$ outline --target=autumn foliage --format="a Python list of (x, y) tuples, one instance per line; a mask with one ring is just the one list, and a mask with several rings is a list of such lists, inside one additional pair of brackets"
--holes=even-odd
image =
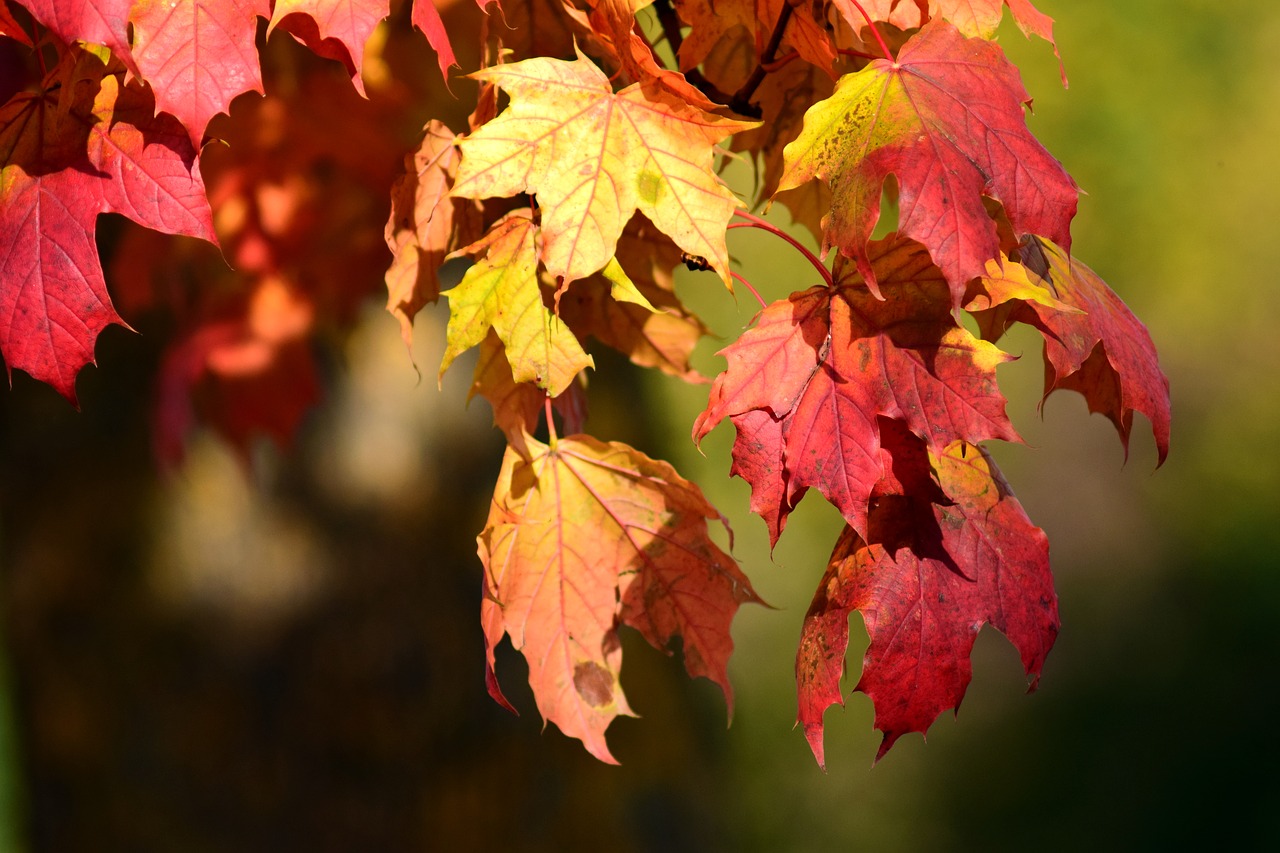
[[(1045, 393), (1071, 388), (1115, 424), (1127, 448), (1135, 411), (1149, 419), (1162, 462), (1169, 443), (1169, 391), (1147, 331), (1071, 246), (1078, 187), (1025, 125), (1029, 95), (993, 37), (1006, 13), (1025, 34), (1053, 43), (1052, 22), (1027, 0), (505, 0), (481, 4), (480, 28), (450, 26), (431, 0), (0, 0), (0, 46), (20, 61), (0, 88), (0, 346), (8, 370), (21, 369), (75, 402), (75, 380), (105, 326), (124, 323), (108, 291), (95, 240), (99, 213), (120, 213), (153, 232), (132, 232), (118, 252), (115, 297), (126, 315), (164, 304), (179, 320), (156, 386), (156, 446), (163, 461), (177, 462), (186, 432), (201, 419), (241, 446), (259, 432), (286, 441), (322, 389), (307, 341), (321, 327), (348, 324), (365, 292), (348, 284), (358, 260), (386, 268), (387, 305), (409, 343), (416, 313), (443, 295), (449, 308), (442, 374), (466, 351), (478, 348), (472, 393), (486, 397), (509, 444), (479, 546), (487, 690), (504, 705), (493, 652), (505, 636), (526, 658), (539, 713), (607, 762), (606, 727), (630, 709), (619, 682), (623, 624), (662, 650), (678, 644), (689, 675), (710, 678), (730, 701), (731, 624), (739, 605), (760, 600), (714, 530), (724, 523), (700, 490), (663, 461), (584, 433), (591, 339), (679, 379), (703, 382), (689, 360), (706, 327), (676, 297), (673, 271), (681, 262), (713, 282), (754, 292), (725, 245), (729, 228), (756, 227), (811, 262), (813, 283), (762, 309), (751, 326), (726, 347), (694, 440), (728, 420), (736, 431), (732, 461), (775, 545), (800, 499), (815, 488), (846, 520), (802, 626), (796, 669), (800, 725), (822, 764), (824, 710), (842, 699), (850, 614), (859, 611), (871, 636), (856, 689), (871, 697), (885, 750), (963, 700), (976, 632), (990, 622), (1016, 645), (1033, 688), (1060, 627), (1045, 534), (1029, 520), (982, 443), (1019, 440), (997, 382), (1001, 335), (1014, 322), (1044, 334)], [(458, 83), (458, 55), (478, 56), (474, 108), (466, 125), (431, 120), (411, 152), (390, 131), (395, 105), (363, 100), (391, 28), (412, 36), (423, 66)], [(307, 78), (264, 92), (261, 45), (279, 31), (343, 69), (337, 86)], [(748, 210), (775, 200), (815, 237), (818, 254)], [(756, 167), (758, 194), (746, 199), (721, 176), (729, 155)], [(459, 283), (441, 293), (440, 265), (460, 256), (471, 261)], [(218, 124), (237, 97), (237, 122)], [(382, 167), (403, 153), (403, 172)]]

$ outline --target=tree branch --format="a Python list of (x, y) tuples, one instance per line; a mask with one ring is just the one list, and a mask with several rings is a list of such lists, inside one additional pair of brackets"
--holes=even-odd
[[(670, 0), (654, 0), (653, 7), (656, 12), (666, 39), (676, 59), (677, 69), (679, 66), (679, 52), (683, 42), (681, 23)], [(721, 91), (701, 74), (698, 69), (694, 68), (684, 72), (685, 79), (710, 99), (719, 104), (728, 104), (731, 99), (729, 95)]]
[(761, 115), (759, 108), (751, 103), (751, 99), (768, 72), (767, 66), (771, 65), (775, 60), (792, 13), (792, 6), (788, 3), (784, 3), (778, 17), (769, 40), (756, 68), (748, 79), (734, 95), (729, 104), (729, 108), (742, 115), (757, 118)]

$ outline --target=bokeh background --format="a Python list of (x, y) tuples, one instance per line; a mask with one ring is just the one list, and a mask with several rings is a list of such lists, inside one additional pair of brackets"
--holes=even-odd
[[(245, 460), (210, 432), (197, 432), (177, 469), (158, 473), (151, 424), (155, 384), (171, 329), (162, 314), (125, 314), (141, 335), (109, 329), (80, 385), (81, 413), (19, 373), (0, 401), (0, 849), (55, 850), (879, 850), (1165, 849), (1209, 842), (1222, 849), (1280, 849), (1280, 687), (1280, 469), (1275, 318), (1280, 315), (1280, 15), (1265, 4), (1187, 0), (1045, 0), (1072, 84), (1064, 91), (1052, 51), (1006, 25), (1001, 38), (1036, 100), (1031, 127), (1087, 191), (1073, 229), (1076, 254), (1101, 274), (1150, 327), (1173, 387), (1174, 429), (1171, 459), (1158, 471), (1148, 427), (1139, 417), (1127, 461), (1111, 425), (1067, 393), (1038, 408), (1041, 372), (1035, 335), (1013, 336), (1003, 346), (1025, 358), (1000, 369), (1014, 419), (1029, 445), (995, 451), (1030, 516), (1049, 533), (1064, 625), (1038, 692), (1028, 697), (1014, 650), (990, 628), (977, 642), (974, 679), (957, 720), (945, 714), (923, 738), (907, 736), (875, 767), (871, 704), (859, 694), (827, 713), (827, 773), (818, 770), (794, 722), (793, 657), (800, 621), (839, 528), (838, 515), (811, 495), (770, 558), (762, 522), (748, 515), (746, 485), (727, 478), (730, 429), (722, 426), (695, 451), (687, 436), (707, 389), (639, 371), (601, 351), (592, 381), (590, 431), (668, 459), (705, 489), (736, 530), (735, 553), (772, 609), (745, 608), (735, 624), (733, 725), (716, 690), (632, 635), (625, 638), (624, 686), (642, 720), (619, 719), (609, 734), (621, 768), (604, 766), (538, 719), (519, 657), (504, 649), (498, 669), (520, 718), (498, 709), (483, 692), (474, 535), (482, 526), (502, 447), (483, 401), (466, 408), (467, 366), (456, 367), (438, 392), (431, 378), (442, 344), (444, 310), (428, 309), (417, 328), (418, 376), (377, 296), (351, 310), (355, 328), (318, 345), (324, 404), (305, 419), (289, 451), (259, 441)], [(753, 283), (770, 299), (815, 282), (784, 246), (736, 232), (730, 247)], [(681, 277), (679, 291), (722, 337), (735, 336), (753, 313), (702, 275)], [(127, 292), (129, 226), (104, 218), (101, 244), (113, 293)], [(720, 370), (713, 339), (698, 354), (704, 373)], [(864, 635), (856, 618), (850, 660), (855, 675)], [(424, 83), (445, 115), (461, 107)]]

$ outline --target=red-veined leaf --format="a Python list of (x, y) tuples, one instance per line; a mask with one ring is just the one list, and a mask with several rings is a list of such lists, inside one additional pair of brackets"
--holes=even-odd
[(819, 177), (832, 188), (834, 201), (825, 225), (824, 243), (855, 259), (869, 286), (877, 286), (866, 248), (879, 216), (883, 183), (892, 174), (899, 187), (898, 232), (925, 245), (950, 284), (954, 306), (960, 306), (968, 280), (983, 273), (986, 262), (999, 254), (996, 225), (983, 204), (984, 195), (1000, 201), (1017, 236), (1039, 234), (1070, 247), (1069, 225), (1076, 209), (1078, 191), (1070, 176), (1027, 130), (1022, 107), (1030, 101), (1016, 70), (992, 42), (961, 37), (949, 23), (930, 22), (904, 46), (895, 62), (879, 59), (860, 72), (841, 77), (834, 95), (808, 109), (801, 135), (785, 148), (786, 167), (778, 188), (786, 191)]
[(615, 763), (605, 741), (605, 729), (617, 715), (631, 713), (618, 681), (622, 653), (615, 628), (621, 622), (636, 628), (654, 645), (663, 649), (674, 636), (681, 636), (686, 670), (719, 684), (731, 708), (732, 696), (725, 667), (733, 646), (728, 626), (741, 603), (758, 600), (736, 563), (710, 540), (706, 521), (720, 518), (698, 489), (665, 464), (625, 446), (578, 434), (545, 445), (528, 438), (529, 459), (509, 447), (480, 547), (488, 593), (481, 606), (489, 653), (505, 632), (528, 660), (530, 681), (541, 714), (603, 761)]
[(1059, 629), (1057, 602), (1049, 569), (1047, 538), (1029, 520), (988, 456), (981, 449), (959, 441), (932, 459), (942, 489), (953, 503), (944, 507), (924, 500), (893, 496), (881, 497), (871, 515), (867, 540), (848, 527), (839, 541), (805, 620), (797, 662), (799, 720), (820, 764), (824, 763), (821, 720), (826, 707), (841, 700), (840, 682), (848, 640), (848, 614), (860, 610), (871, 640), (856, 689), (867, 694), (876, 706), (876, 727), (885, 733), (877, 758), (882, 757), (901, 735), (915, 731), (923, 733), (943, 710), (959, 707), (971, 677), (970, 653), (980, 627), (989, 622), (1006, 635), (1018, 650), (1033, 690)]

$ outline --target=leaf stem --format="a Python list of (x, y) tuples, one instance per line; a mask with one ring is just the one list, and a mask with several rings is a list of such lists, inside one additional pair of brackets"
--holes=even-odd
[(826, 285), (830, 288), (834, 288), (834, 281), (830, 272), (817, 256), (795, 238), (775, 225), (759, 217), (741, 210), (736, 210), (733, 214), (748, 221), (744, 223), (731, 223), (726, 228), (731, 229), (749, 227), (755, 227), (760, 228), (781, 238), (788, 242), (802, 254), (821, 275)]
[(655, 0), (653, 7), (656, 12), (664, 34), (670, 47), (678, 62), (678, 55), (683, 42), (683, 35), (681, 29), (681, 23), (670, 0)]
[(761, 65), (767, 73), (773, 73), (784, 67), (792, 61), (799, 58), (800, 54), (796, 51), (792, 51), (769, 63)]
[(758, 109), (752, 106), (750, 100), (768, 72), (768, 68), (775, 60), (792, 13), (792, 5), (784, 2), (768, 42), (756, 68), (729, 102), (729, 107), (742, 115), (758, 114)]
[(860, 51), (849, 49), (840, 49), (836, 52), (842, 56), (871, 60), (880, 59), (876, 55)]
[(861, 14), (866, 21), (885, 57), (891, 63), (896, 62), (886, 43), (882, 37), (868, 13), (858, 0), (849, 0), (852, 4)]
[(767, 303), (756, 289), (746, 278), (735, 272), (730, 271), (731, 277), (742, 283), (751, 293), (757, 300), (762, 308), (767, 307)]
[(553, 414), (552, 401), (550, 395), (544, 395), (544, 409), (548, 432), (548, 446), (554, 449), (558, 443), (558, 437), (554, 423)]
[[(764, 66), (765, 70), (770, 73), (776, 72), (794, 60), (801, 56), (798, 52), (792, 51)], [(881, 58), (880, 56), (850, 49), (840, 49), (836, 51), (840, 56), (871, 60), (875, 60)]]

